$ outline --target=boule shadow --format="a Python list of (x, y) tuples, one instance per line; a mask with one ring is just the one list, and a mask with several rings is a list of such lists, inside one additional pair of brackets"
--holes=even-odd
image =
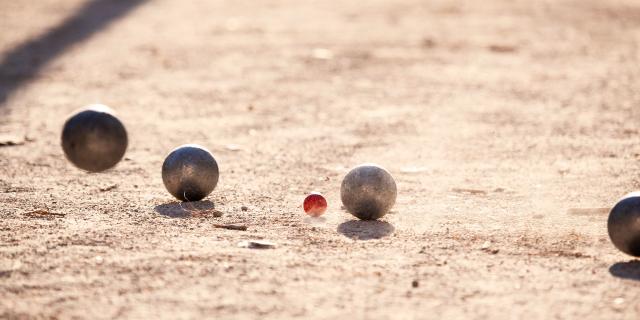
[(640, 281), (640, 261), (636, 260), (631, 260), (626, 262), (618, 262), (612, 265), (609, 269), (610, 274), (618, 278)]
[(214, 217), (218, 217), (223, 214), (219, 211), (215, 210), (215, 204), (209, 200), (200, 201), (184, 202), (174, 201), (156, 206), (154, 209), (160, 215), (171, 218), (187, 218), (213, 214)]
[(351, 220), (343, 223), (338, 226), (337, 231), (347, 237), (352, 239), (363, 240), (381, 239), (391, 234), (395, 231), (395, 227), (386, 221), (374, 220)]

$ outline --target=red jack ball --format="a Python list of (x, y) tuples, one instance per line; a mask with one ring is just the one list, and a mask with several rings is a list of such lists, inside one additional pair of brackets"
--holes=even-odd
[(322, 215), (326, 211), (327, 207), (327, 202), (325, 198), (321, 194), (316, 192), (313, 192), (307, 196), (304, 200), (303, 204), (304, 210), (307, 214), (313, 217), (318, 217)]

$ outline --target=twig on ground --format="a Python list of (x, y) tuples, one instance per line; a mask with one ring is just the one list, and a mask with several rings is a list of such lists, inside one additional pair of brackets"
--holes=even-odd
[(212, 225), (216, 228), (221, 228), (231, 230), (245, 231), (247, 230), (247, 226), (246, 225), (242, 225), (224, 224), (214, 224)]
[(62, 217), (66, 216), (66, 214), (51, 212), (47, 209), (39, 209), (35, 210), (23, 213), (23, 215), (31, 217), (42, 217), (55, 216)]
[(487, 193), (487, 191), (478, 189), (460, 188), (452, 188), (451, 191), (458, 193), (465, 193), (475, 195), (486, 195)]

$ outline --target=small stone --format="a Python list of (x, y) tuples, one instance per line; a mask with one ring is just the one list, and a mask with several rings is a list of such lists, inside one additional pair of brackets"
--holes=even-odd
[(14, 135), (0, 134), (0, 146), (17, 146), (25, 144), (26, 141), (27, 143), (27, 139), (23, 136)]
[(103, 264), (104, 260), (105, 259), (101, 256), (96, 256), (95, 259), (96, 264), (100, 265)]
[(328, 60), (333, 59), (334, 55), (332, 51), (324, 48), (316, 48), (312, 51), (311, 55), (313, 58), (321, 60)]
[(418, 288), (419, 286), (419, 281), (417, 280), (413, 280), (412, 283), (412, 287), (414, 288)]
[(116, 184), (112, 184), (110, 185), (109, 185), (99, 188), (99, 191), (102, 192), (106, 192), (117, 188), (119, 186)]
[(246, 240), (238, 243), (238, 247), (244, 248), (255, 249), (272, 249), (276, 247), (276, 244), (272, 242), (263, 240)]
[(228, 150), (231, 151), (239, 151), (243, 150), (242, 146), (241, 146), (237, 144), (228, 144), (224, 147)]
[(248, 211), (248, 207), (246, 206), (241, 206), (241, 210), (244, 211)]

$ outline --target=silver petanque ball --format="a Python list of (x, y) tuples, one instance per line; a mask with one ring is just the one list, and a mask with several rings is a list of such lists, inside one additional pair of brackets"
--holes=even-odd
[(635, 192), (627, 195), (618, 202), (612, 209), (609, 216), (607, 226), (609, 236), (616, 248), (625, 253), (633, 256), (640, 257), (640, 192)]
[(216, 187), (219, 177), (219, 170), (218, 165), (212, 154), (208, 150), (201, 146), (193, 144), (187, 144), (179, 147), (171, 151), (164, 161), (162, 168), (162, 179), (167, 190), (176, 198), (183, 201), (197, 201), (202, 199), (211, 193)]
[(100, 172), (114, 167), (123, 157), (127, 148), (128, 142), (127, 133), (125, 128), (121, 121), (116, 117), (111, 109), (103, 105), (90, 105), (83, 110), (76, 113), (65, 122), (62, 132), (61, 144), (66, 157), (69, 161), (79, 168), (91, 172)]
[(374, 164), (363, 164), (352, 169), (345, 177), (341, 185), (341, 200), (347, 211), (362, 220), (375, 220), (385, 215), (392, 207), (395, 203), (397, 194), (397, 188), (394, 180), (390, 173), (383, 168)]

